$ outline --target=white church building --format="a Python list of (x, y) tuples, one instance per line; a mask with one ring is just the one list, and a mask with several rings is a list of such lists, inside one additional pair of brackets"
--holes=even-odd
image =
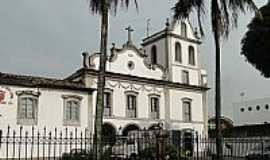
[[(201, 41), (188, 21), (184, 22), (167, 22), (164, 29), (143, 39), (139, 49), (132, 41), (131, 33), (132, 29), (128, 27), (129, 36), (128, 41), (123, 45), (119, 47), (114, 43), (108, 56), (106, 78), (104, 114), (104, 128), (109, 129), (115, 134), (126, 135), (133, 130), (150, 129), (154, 124), (161, 123), (165, 129), (176, 131), (181, 131), (181, 133), (195, 133), (207, 135), (207, 89), (207, 76), (206, 71), (201, 68), (199, 57), (200, 52), (199, 48)], [(5, 134), (8, 125), (11, 129), (16, 129), (21, 126), (25, 129), (30, 129), (33, 125), (36, 130), (41, 130), (46, 126), (48, 130), (69, 128), (72, 129), (77, 128), (81, 130), (86, 129), (93, 133), (95, 112), (97, 79), (99, 63), (99, 53), (94, 53), (88, 54), (83, 52), (83, 67), (68, 77), (61, 79), (57, 79), (0, 73), (0, 130)]]

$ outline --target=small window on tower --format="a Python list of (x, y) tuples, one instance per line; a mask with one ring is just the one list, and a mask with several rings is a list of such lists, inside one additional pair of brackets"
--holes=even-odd
[(182, 83), (185, 84), (189, 84), (189, 72), (187, 71), (182, 71)]
[(195, 64), (195, 52), (194, 47), (190, 46), (189, 47), (189, 64), (194, 66)]
[(187, 38), (187, 27), (184, 21), (183, 23), (182, 21), (181, 26), (181, 35), (186, 38)]
[(180, 43), (178, 42), (176, 42), (175, 45), (175, 61), (180, 62), (181, 64), (182, 60), (182, 48)]
[(154, 46), (152, 46), (151, 51), (151, 64), (157, 64), (157, 48), (154, 44)]

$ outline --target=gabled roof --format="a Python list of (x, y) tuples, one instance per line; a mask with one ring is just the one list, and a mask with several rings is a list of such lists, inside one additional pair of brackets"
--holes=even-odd
[(89, 92), (94, 90), (92, 89), (86, 88), (84, 84), (81, 82), (74, 82), (66, 80), (56, 79), (50, 78), (38, 77), (22, 75), (13, 74), (5, 73), (0, 72), (0, 85), (12, 85), (16, 86), (33, 87), (47, 88), (60, 89), (76, 90), (81, 91), (87, 91)]

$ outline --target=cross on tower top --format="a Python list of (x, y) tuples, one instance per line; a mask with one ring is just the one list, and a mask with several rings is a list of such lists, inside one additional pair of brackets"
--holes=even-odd
[(128, 44), (132, 43), (131, 33), (135, 30), (131, 28), (131, 26), (128, 27), (124, 29), (128, 31)]

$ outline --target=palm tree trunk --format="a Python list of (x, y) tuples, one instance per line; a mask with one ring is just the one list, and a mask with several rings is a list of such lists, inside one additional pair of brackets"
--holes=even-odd
[(95, 126), (95, 134), (94, 138), (95, 150), (95, 156), (96, 160), (102, 160), (102, 132), (103, 116), (104, 96), (105, 78), (106, 66), (107, 52), (108, 32), (108, 9), (106, 4), (106, 0), (102, 0), (101, 17), (101, 37), (100, 46), (100, 54), (99, 71), (97, 89), (96, 105)]
[(221, 56), (220, 41), (220, 37), (218, 33), (219, 32), (214, 32), (215, 45), (216, 51), (216, 81), (215, 106), (215, 112), (216, 132), (216, 144), (217, 160), (222, 160), (223, 158), (222, 136), (221, 129), (221, 124), (220, 120), (221, 116)]

